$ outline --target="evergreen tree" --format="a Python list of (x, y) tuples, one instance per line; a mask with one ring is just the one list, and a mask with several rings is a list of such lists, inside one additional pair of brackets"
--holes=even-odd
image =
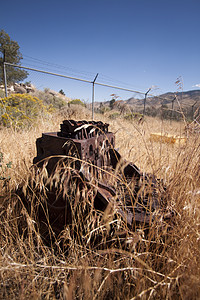
[(63, 90), (61, 89), (59, 92), (60, 94), (65, 96), (65, 94)]
[[(4, 82), (3, 81), (3, 61), (5, 57), (5, 62), (12, 63), (20, 66), (20, 62), (23, 58), (21, 53), (19, 50), (20, 47), (16, 41), (11, 40), (10, 36), (3, 30), (1, 30), (0, 33), (0, 55), (1, 53), (0, 62), (0, 83)], [(6, 73), (7, 83), (8, 85), (13, 83), (22, 81), (28, 76), (28, 72), (19, 68), (11, 66), (7, 66), (6, 69)]]

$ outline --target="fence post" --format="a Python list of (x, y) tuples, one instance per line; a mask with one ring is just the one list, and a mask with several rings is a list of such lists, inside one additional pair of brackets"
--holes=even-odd
[(5, 93), (5, 97), (7, 97), (7, 85), (6, 70), (6, 66), (5, 59), (6, 61), (5, 54), (5, 50), (4, 48), (3, 59), (3, 69), (4, 83)]
[(172, 120), (173, 119), (174, 111), (174, 102), (176, 99), (176, 97), (174, 97), (172, 101), (172, 107), (171, 110), (172, 108), (171, 114), (171, 116), (170, 125)]
[(146, 102), (147, 94), (150, 92), (151, 88), (149, 88), (147, 92), (145, 94), (144, 102), (144, 106), (143, 115), (145, 115)]
[(94, 120), (94, 85), (96, 80), (98, 76), (98, 73), (97, 73), (92, 83), (93, 84), (92, 89), (92, 120)]

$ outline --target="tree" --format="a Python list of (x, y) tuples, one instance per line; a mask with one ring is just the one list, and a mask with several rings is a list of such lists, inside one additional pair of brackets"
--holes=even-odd
[(60, 94), (65, 96), (65, 94), (63, 90), (61, 89), (59, 92)]
[(110, 110), (111, 109), (115, 108), (114, 107), (115, 101), (116, 101), (113, 97), (113, 99), (109, 101)]
[(113, 109), (114, 107), (114, 105), (116, 101), (116, 100), (120, 97), (115, 94), (114, 94), (109, 95), (113, 98), (109, 101), (110, 103), (109, 102), (110, 109)]
[[(1, 64), (0, 73), (0, 83), (4, 82), (3, 81), (3, 61), (10, 63), (17, 64), (15, 65), (20, 65), (20, 62), (23, 58), (21, 53), (19, 50), (20, 47), (16, 41), (11, 40), (10, 36), (3, 30), (1, 30), (0, 33), (0, 52), (2, 56), (0, 58), (0, 66)], [(28, 72), (19, 68), (11, 66), (7, 66), (6, 71), (7, 84), (13, 84), (13, 83), (22, 81), (28, 76)]]

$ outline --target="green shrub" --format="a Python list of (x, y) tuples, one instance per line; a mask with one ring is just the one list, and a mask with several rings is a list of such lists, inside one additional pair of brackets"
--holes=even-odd
[(39, 91), (39, 90), (31, 94), (34, 96), (42, 100), (45, 106), (46, 105), (50, 105), (54, 108), (56, 109), (60, 109), (64, 107), (67, 104), (65, 100), (61, 97), (59, 97), (55, 95), (50, 94), (50, 90), (47, 88), (45, 88), (44, 91)]
[(85, 107), (85, 104), (79, 99), (74, 99), (68, 102), (69, 106), (71, 104), (80, 105)]
[(144, 116), (140, 113), (135, 112), (133, 113), (129, 113), (124, 116), (124, 119), (129, 120), (133, 120), (134, 119), (138, 120)]
[(12, 126), (16, 128), (25, 126), (30, 125), (33, 121), (37, 119), (37, 117), (45, 114), (49, 112), (50, 107), (45, 106), (41, 100), (28, 94), (12, 94), (14, 95), (0, 99), (0, 124), (7, 127), (11, 127)]
[(116, 119), (120, 117), (120, 113), (118, 112), (114, 112), (108, 116), (110, 117), (108, 118), (112, 119)]
[(104, 114), (105, 113), (109, 111), (110, 111), (110, 107), (108, 106), (101, 105), (101, 106), (96, 109), (95, 108), (96, 113)]
[(6, 97), (5, 96), (5, 92), (2, 90), (0, 90), (0, 98)]
[(51, 102), (50, 100), (48, 104), (51, 105), (56, 109), (60, 109), (64, 107), (65, 105), (66, 107), (66, 101), (61, 98), (53, 96), (52, 97)]

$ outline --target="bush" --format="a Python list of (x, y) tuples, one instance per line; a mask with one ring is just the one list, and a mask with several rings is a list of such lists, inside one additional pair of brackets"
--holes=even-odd
[(12, 126), (16, 128), (21, 127), (23, 127), (29, 125), (40, 116), (47, 113), (50, 107), (45, 106), (41, 100), (28, 94), (14, 94), (10, 96), (0, 99), (0, 124), (7, 127), (11, 127)]
[(47, 88), (45, 88), (44, 91), (39, 91), (39, 90), (31, 94), (36, 97), (37, 97), (43, 101), (44, 105), (50, 105), (54, 108), (56, 109), (60, 109), (66, 106), (66, 101), (62, 98), (62, 95), (60, 95), (61, 97), (59, 97), (55, 95), (50, 94), (50, 90)]
[(0, 98), (3, 98), (5, 96), (5, 92), (2, 90), (0, 90)]
[(134, 112), (135, 113), (130, 113), (125, 115), (124, 118), (124, 119), (129, 120), (134, 120), (132, 119), (138, 120), (142, 118), (144, 116), (140, 113)]
[(104, 114), (109, 111), (110, 111), (110, 107), (102, 105), (99, 106), (101, 107), (96, 108), (95, 111), (97, 113)]
[(85, 104), (79, 99), (74, 99), (68, 102), (69, 106), (71, 104), (80, 105), (85, 107)]
[(118, 112), (114, 112), (108, 116), (110, 117), (108, 118), (112, 119), (116, 119), (120, 117), (120, 113)]

